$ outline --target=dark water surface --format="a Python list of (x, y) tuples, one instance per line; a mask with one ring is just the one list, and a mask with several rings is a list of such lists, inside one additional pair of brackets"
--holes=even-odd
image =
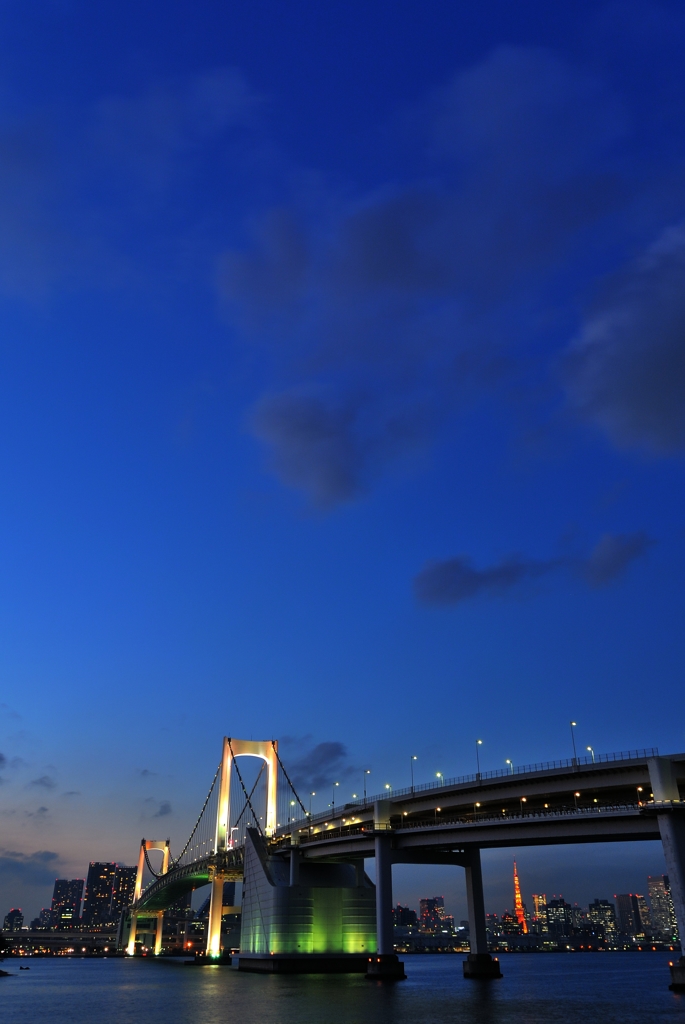
[(487, 983), (463, 980), (460, 955), (403, 956), (409, 980), (393, 984), (372, 983), (361, 976), (313, 976), (287, 977), (250, 975), (225, 967), (187, 967), (183, 965), (124, 959), (103, 960), (31, 959), (29, 971), (19, 971), (19, 961), (7, 959), (2, 966), (17, 976), (0, 979), (0, 1021), (4, 1024), (118, 1024), (139, 1021), (143, 1024), (216, 1024), (235, 1021), (244, 1024), (449, 1024), (595, 1024), (646, 1024), (677, 1021), (685, 1024), (685, 996), (669, 992), (668, 953), (510, 955), (501, 957), (504, 979)]

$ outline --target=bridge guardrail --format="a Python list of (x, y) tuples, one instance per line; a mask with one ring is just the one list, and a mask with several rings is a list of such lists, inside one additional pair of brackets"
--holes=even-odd
[[(596, 754), (592, 757), (584, 756), (530, 764), (443, 779), (441, 785), (431, 782), (389, 791), (379, 794), (351, 800), (340, 806), (341, 812), (350, 807), (366, 807), (377, 801), (393, 800), (399, 797), (413, 796), (430, 791), (438, 791), (446, 788), (500, 778), (514, 777), (531, 773), (606, 764), (622, 761), (639, 760), (659, 756), (658, 748), (654, 747), (603, 754)], [(290, 829), (280, 827), (279, 832), (300, 829), (324, 821), (328, 815), (332, 816), (336, 813), (335, 809), (290, 822)]]
[(300, 840), (301, 844), (346, 836), (363, 834), (371, 836), (380, 831), (388, 831), (399, 832), (418, 829), (435, 828), (447, 825), (476, 826), (487, 824), (508, 824), (515, 821), (535, 819), (549, 819), (567, 817), (595, 817), (610, 814), (641, 812), (645, 805), (637, 802), (632, 803), (575, 808), (571, 807), (521, 813), (508, 811), (499, 815), (475, 814), (446, 817), (438, 819), (431, 818), (401, 824), (397, 826), (365, 824), (347, 825), (333, 829), (327, 829), (308, 835)]

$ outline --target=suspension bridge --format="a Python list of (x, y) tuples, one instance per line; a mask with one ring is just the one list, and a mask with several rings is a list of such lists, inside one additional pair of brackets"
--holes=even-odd
[[(464, 962), (465, 977), (501, 978), (499, 963), (488, 954), (480, 854), (481, 849), (596, 842), (661, 840), (680, 934), (685, 935), (685, 800), (685, 754), (661, 756), (655, 748), (544, 763), (467, 776), (353, 800), (315, 816), (306, 810), (279, 756), (277, 741), (248, 741), (224, 738), (221, 760), (191, 834), (175, 859), (168, 840), (141, 840), (134, 900), (121, 933), (121, 944), (131, 956), (138, 952), (138, 923), (154, 921), (154, 954), (163, 953), (163, 912), (199, 886), (211, 885), (205, 956), (209, 962), (221, 960), (224, 883), (243, 881), (239, 969), (259, 971), (363, 971), (370, 977), (394, 979), (404, 977), (403, 966), (393, 952), (392, 868), (393, 864), (447, 864), (464, 868), (472, 951)], [(249, 783), (238, 761), (244, 757), (262, 761), (256, 776)], [(685, 984), (685, 958), (671, 967), (674, 985)], [(375, 883), (365, 873), (365, 859), (375, 859)], [(162, 852), (161, 864), (151, 862), (151, 851)], [(146, 870), (151, 880), (143, 887)]]

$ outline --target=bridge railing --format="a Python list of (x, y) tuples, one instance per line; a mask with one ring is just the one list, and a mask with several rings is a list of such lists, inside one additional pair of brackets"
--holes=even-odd
[(522, 812), (504, 812), (499, 814), (477, 813), (454, 816), (444, 816), (404, 822), (396, 826), (374, 824), (370, 822), (354, 824), (312, 832), (300, 840), (302, 844), (336, 838), (365, 834), (371, 836), (380, 831), (400, 831), (442, 827), (447, 826), (474, 827), (490, 824), (509, 824), (513, 822), (557, 818), (596, 817), (604, 815), (634, 813), (639, 812), (643, 806), (637, 802), (596, 806), (555, 808), (542, 811)]
[(431, 782), (403, 788), (387, 790), (380, 794), (349, 800), (337, 808), (330, 808), (326, 811), (291, 822), (291, 829), (299, 829), (323, 822), (330, 817), (335, 817), (353, 807), (366, 807), (377, 801), (394, 800), (400, 797), (413, 796), (429, 792), (438, 792), (445, 788), (476, 783), (499, 778), (513, 777), (531, 773), (589, 766), (624, 761), (644, 760), (648, 758), (658, 756), (658, 748), (654, 747), (617, 752), (549, 761), (523, 765), (513, 765), (508, 768), (442, 779), (440, 783)]
[(393, 799), (400, 796), (411, 795), (421, 792), (438, 790), (444, 788), (498, 778), (503, 778), (532, 773), (629, 760), (641, 760), (659, 755), (656, 747), (605, 754), (595, 754), (594, 758), (587, 756), (528, 764), (462, 776), (446, 778), (440, 783), (431, 782), (395, 790), (387, 791), (383, 794), (355, 800), (350, 803), (361, 806), (379, 800)]

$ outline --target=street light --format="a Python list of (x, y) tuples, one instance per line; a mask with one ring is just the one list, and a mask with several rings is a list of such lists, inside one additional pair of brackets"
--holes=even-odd
[(389, 791), (393, 790), (392, 789), (392, 786), (389, 784), (385, 784), (385, 789)]
[(436, 777), (441, 780), (440, 785), (444, 785), (444, 778), (443, 773), (439, 772), (436, 772)]
[(477, 769), (477, 778), (480, 778), (480, 774), (481, 774), (480, 770), (479, 751), (479, 747), (484, 742), (480, 739), (476, 739), (476, 747)]
[(332, 790), (332, 808), (334, 812), (335, 806), (335, 787), (339, 787), (340, 783), (336, 781), (333, 785)]
[(480, 802), (475, 802), (474, 805), (474, 817), (477, 813), (477, 809), (480, 808), (481, 804)]
[(573, 762), (575, 766), (577, 763), (577, 755), (576, 748), (574, 731), (573, 731), (577, 724), (576, 722), (571, 720), (570, 723), (570, 728), (572, 740), (574, 756), (574, 760)]
[(593, 765), (595, 762), (595, 756), (593, 748), (590, 746), (586, 746), (587, 751), (591, 753), (592, 761)]
[(412, 755), (410, 759), (411, 777), (411, 790), (412, 796), (414, 793), (414, 762), (418, 759), (417, 755)]
[(520, 800), (520, 811), (522, 817), (523, 815), (524, 808), (523, 806), (527, 801), (527, 797), (521, 797)]
[(643, 792), (643, 787), (639, 786), (637, 787), (638, 799), (638, 806), (641, 806), (641, 802), (642, 803), (640, 794)]
[(580, 792), (575, 792), (574, 794), (575, 808), (578, 809), (578, 798), (581, 796)]
[(312, 797), (316, 795), (316, 791), (311, 791), (309, 795), (310, 795), (309, 808), (310, 817), (311, 817), (312, 811)]
[(364, 800), (366, 803), (367, 793), (367, 789), (366, 782), (367, 782), (366, 775), (371, 774), (371, 770), (364, 770), (363, 777), (363, 786)]
[(506, 764), (510, 766), (512, 776), (514, 773), (514, 767), (513, 763), (510, 759), (506, 759)]

